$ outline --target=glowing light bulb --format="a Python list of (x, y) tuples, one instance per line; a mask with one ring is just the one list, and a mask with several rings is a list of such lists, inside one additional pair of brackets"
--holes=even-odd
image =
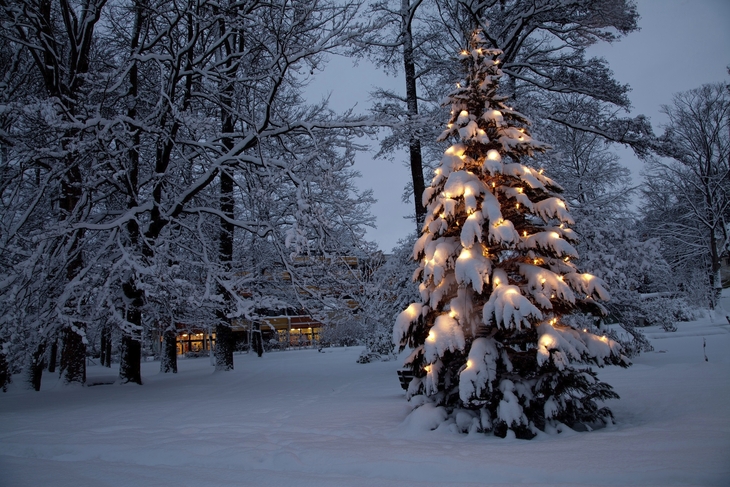
[(527, 232), (525, 229), (523, 232), (523, 237), (527, 237)]
[(467, 360), (466, 364), (466, 368), (470, 368), (473, 364), (474, 363), (470, 360)]
[(520, 205), (519, 203), (516, 203), (515, 207), (517, 208), (515, 209), (519, 209)]

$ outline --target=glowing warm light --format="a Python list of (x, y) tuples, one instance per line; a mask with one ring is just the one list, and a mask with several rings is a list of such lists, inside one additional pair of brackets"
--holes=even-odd
[(547, 349), (550, 349), (555, 348), (556, 342), (555, 344), (555, 340), (550, 336), (548, 335), (544, 335), (539, 339), (539, 344)]
[(499, 61), (501, 60), (498, 59), (494, 60), (495, 65), (496, 64), (498, 64), (501, 62)]
[(431, 331), (428, 336), (427, 339), (427, 341), (434, 342), (436, 339), (436, 335)]
[(538, 259), (534, 259), (533, 261), (534, 265), (538, 265), (539, 262)]
[(551, 232), (550, 236), (553, 238), (560, 238), (560, 235), (556, 232)]
[(523, 193), (523, 188), (521, 187), (517, 187), (516, 190), (519, 193)]
[(527, 232), (525, 229), (523, 232), (523, 237), (527, 237)]
[(464, 196), (468, 196), (472, 195), (472, 191), (470, 187), (466, 187), (464, 191)]
[(466, 364), (466, 368), (470, 368), (473, 364), (474, 363), (470, 360), (467, 360)]
[(501, 156), (497, 150), (492, 149), (487, 152), (487, 159), (495, 161), (497, 161), (501, 160)]
[(554, 293), (552, 294), (551, 295), (551, 299), (554, 299), (556, 297)]
[(462, 110), (459, 115), (459, 117), (468, 117), (468, 112), (466, 110)]
[(447, 126), (447, 128), (451, 129), (453, 127), (453, 123), (448, 123)]
[(462, 50), (461, 53), (463, 55), (467, 55), (470, 53), (466, 50)]
[(441, 168), (437, 168), (435, 171), (436, 176), (437, 175), (440, 175), (441, 173)]
[(584, 327), (583, 332), (587, 332), (587, 328), (586, 330)]
[(495, 278), (493, 281), (494, 287), (498, 287), (501, 283), (501, 282), (499, 278)]
[(539, 171), (539, 174), (543, 174), (544, 173), (544, 169), (541, 168)]
[(565, 208), (565, 204), (562, 200), (558, 200), (557, 204), (561, 207), (564, 208)]
[(571, 258), (566, 256), (564, 259), (564, 262), (569, 262), (570, 259)]
[(555, 325), (557, 323), (557, 319), (555, 318), (554, 318), (550, 321), (550, 325)]
[(544, 277), (540, 279), (540, 283), (543, 284), (547, 283), (546, 282), (546, 277), (545, 279)]
[(445, 214), (444, 213), (440, 213), (439, 216), (442, 220), (443, 219), (445, 218)]
[(496, 187), (496, 183), (493, 181), (491, 184), (493, 189), (494, 188)]
[(455, 311), (451, 310), (449, 313), (449, 316), (452, 318), (456, 318), (457, 314)]
[(461, 88), (460, 83), (456, 83), (456, 88), (460, 88), (460, 86)]
[(520, 205), (519, 203), (516, 203), (515, 207), (517, 208), (515, 209), (519, 209)]
[(564, 279), (564, 277), (562, 276), (558, 276), (558, 280), (563, 281)]
[(432, 366), (428, 365), (424, 367), (424, 370), (428, 373), (430, 373), (431, 369), (431, 367)]
[(564, 228), (564, 224), (562, 222), (559, 227), (559, 228), (563, 229)]
[(501, 117), (502, 115), (502, 113), (498, 110), (493, 110), (492, 112), (492, 116), (496, 118)]
[(518, 140), (522, 141), (523, 139), (524, 141), (524, 137), (520, 136), (519, 138), (518, 136)]

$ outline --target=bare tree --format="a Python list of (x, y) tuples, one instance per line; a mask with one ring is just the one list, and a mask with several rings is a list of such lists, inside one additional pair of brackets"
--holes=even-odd
[(720, 274), (721, 260), (728, 250), (728, 221), (730, 205), (730, 95), (725, 84), (710, 84), (675, 95), (672, 105), (665, 105), (662, 110), (670, 119), (655, 148), (659, 157), (651, 160), (646, 167), (644, 196), (647, 203), (643, 210), (652, 231), (663, 240), (667, 257), (674, 268), (689, 269), (704, 265), (708, 304), (713, 310), (717, 304), (722, 286)]

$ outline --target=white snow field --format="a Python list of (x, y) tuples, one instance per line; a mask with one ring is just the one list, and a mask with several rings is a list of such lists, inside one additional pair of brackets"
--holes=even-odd
[[(617, 424), (588, 434), (569, 431), (553, 435), (542, 434), (530, 441), (453, 433), (448, 426), (432, 431), (427, 428), (428, 413), (406, 419), (409, 409), (396, 375), (397, 361), (357, 365), (359, 347), (267, 353), (261, 359), (253, 355), (235, 355), (235, 372), (214, 373), (208, 358), (180, 360), (178, 375), (158, 373), (158, 362), (143, 363), (144, 385), (105, 385), (71, 388), (53, 384), (52, 376), (45, 377), (43, 392), (26, 391), (16, 382), (8, 393), (0, 394), (0, 486), (102, 487), (107, 486), (508, 486), (616, 486), (730, 485), (730, 324), (711, 319), (679, 324), (677, 333), (646, 329), (657, 351), (639, 356), (630, 369), (602, 368), (599, 376), (613, 386), (623, 399), (611, 403)], [(88, 372), (90, 382), (114, 377), (116, 371), (92, 366)], [(706, 342), (707, 362), (703, 356), (703, 338)]]

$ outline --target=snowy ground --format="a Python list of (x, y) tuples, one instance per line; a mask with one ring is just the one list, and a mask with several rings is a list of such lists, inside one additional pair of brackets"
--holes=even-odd
[[(625, 485), (658, 486), (681, 485), (730, 485), (730, 324), (707, 320), (679, 324), (676, 334), (647, 328), (657, 352), (641, 355), (630, 369), (608, 368), (600, 371), (600, 377), (614, 386), (623, 399), (611, 403), (618, 424), (596, 432), (541, 435), (531, 441), (460, 435), (446, 430), (422, 431), (405, 419), (409, 409), (396, 376), (397, 362), (356, 364), (360, 348), (296, 351), (236, 356), (235, 372), (214, 374), (208, 358), (180, 360), (178, 375), (160, 375), (157, 362), (143, 364), (144, 386), (107, 385), (81, 388), (53, 387), (48, 376), (40, 393), (15, 388), (0, 397), (0, 486), (302, 486), (463, 486), (510, 485), (551, 486)], [(113, 377), (108, 368), (92, 367), (89, 372), (90, 381)], [(703, 337), (707, 342), (707, 363), (703, 354)]]

